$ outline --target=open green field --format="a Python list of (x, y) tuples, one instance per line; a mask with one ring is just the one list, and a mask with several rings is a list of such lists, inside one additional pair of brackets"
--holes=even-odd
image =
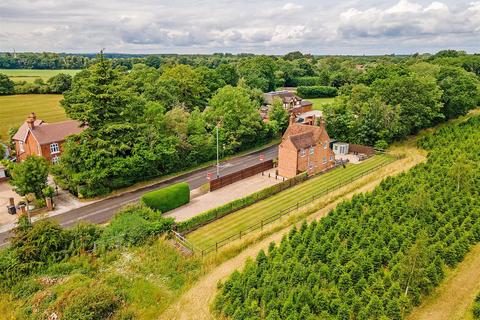
[(314, 98), (312, 99), (304, 99), (313, 103), (313, 109), (317, 110), (321, 110), (322, 109), (322, 105), (327, 104), (333, 102), (334, 98)]
[(27, 94), (21, 95), (0, 96), (0, 140), (6, 141), (8, 137), (8, 128), (20, 126), (32, 111), (37, 114), (38, 118), (48, 122), (55, 122), (62, 121), (67, 119), (64, 110), (60, 105), (60, 101), (63, 97), (63, 95), (50, 94)]
[(187, 235), (187, 239), (197, 248), (201, 250), (213, 245), (217, 242), (235, 234), (275, 214), (284, 209), (288, 208), (305, 199), (311, 198), (314, 195), (321, 193), (338, 184), (345, 183), (352, 179), (373, 168), (393, 161), (394, 157), (383, 155), (376, 155), (371, 158), (359, 164), (348, 164), (346, 168), (339, 167), (325, 174), (319, 176), (294, 187), (286, 190), (264, 200), (238, 211), (198, 229)]
[(61, 69), (57, 70), (48, 70), (26, 69), (0, 69), (0, 73), (7, 75), (11, 80), (16, 82), (23, 81), (32, 82), (36, 79), (43, 79), (41, 80), (46, 81), (50, 78), (60, 73), (68, 74), (72, 76), (82, 70), (67, 70)]

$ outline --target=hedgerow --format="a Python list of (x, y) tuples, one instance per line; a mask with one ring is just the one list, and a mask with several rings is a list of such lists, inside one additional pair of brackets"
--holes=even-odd
[(276, 247), (272, 242), (267, 254), (261, 250), (255, 261), (248, 262), (243, 271), (233, 273), (227, 281), (220, 286), (220, 291), (215, 301), (215, 309), (225, 316), (236, 319), (401, 319), (443, 280), (446, 266), (453, 267), (461, 261), (472, 245), (480, 241), (480, 172), (475, 168), (480, 159), (480, 117), (475, 117), (459, 125), (450, 125), (421, 140), (419, 144), (429, 151), (427, 163), (418, 165), (407, 173), (386, 179), (371, 193), (357, 195), (352, 200), (341, 203), (323, 219), (309, 224), (304, 223), (298, 231), (295, 227)]
[(157, 190), (149, 192), (143, 195), (141, 199), (144, 204), (153, 209), (159, 210), (162, 212), (166, 212), (181, 206), (190, 202), (190, 189), (188, 183), (182, 182)]
[(261, 200), (271, 196), (297, 184), (307, 179), (307, 175), (304, 173), (275, 185), (266, 188), (242, 198), (230, 202), (218, 207), (206, 211), (187, 220), (181, 222), (176, 225), (176, 230), (179, 232), (189, 232), (205, 224), (243, 208)]
[(305, 98), (322, 98), (333, 97), (337, 96), (337, 88), (333, 87), (325, 86), (300, 86), (298, 87), (297, 88), (297, 93), (300, 97)]

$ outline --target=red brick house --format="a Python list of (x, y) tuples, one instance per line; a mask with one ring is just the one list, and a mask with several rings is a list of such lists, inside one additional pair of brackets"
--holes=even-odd
[(24, 160), (31, 155), (42, 156), (52, 163), (57, 163), (60, 159), (62, 151), (62, 145), (66, 137), (70, 135), (82, 132), (84, 128), (80, 127), (80, 122), (71, 120), (55, 123), (47, 123), (41, 120), (37, 119), (35, 113), (31, 113), (27, 120), (21, 126), (13, 137), (18, 163)]
[(334, 166), (335, 162), (335, 157), (334, 153), (330, 148), (330, 139), (325, 127), (325, 123), (321, 120), (318, 126), (298, 123), (294, 123), (295, 119), (292, 115), (289, 126), (283, 136), (279, 146), (278, 167), (278, 174), (283, 177), (290, 178), (300, 173), (305, 172), (309, 174), (315, 174), (330, 168)]

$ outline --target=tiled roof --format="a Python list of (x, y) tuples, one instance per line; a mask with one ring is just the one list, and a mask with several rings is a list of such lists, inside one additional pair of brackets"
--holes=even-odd
[(80, 127), (81, 123), (75, 120), (71, 120), (55, 123), (46, 123), (40, 120), (36, 120), (35, 125), (33, 130), (28, 129), (28, 123), (24, 123), (17, 132), (13, 138), (14, 140), (18, 140), (25, 141), (27, 131), (29, 130), (33, 135), (40, 145), (56, 142), (64, 141), (66, 137), (73, 134), (77, 134), (83, 131), (85, 128)]
[(316, 145), (314, 138), (313, 132), (304, 132), (306, 133), (302, 133), (288, 137), (293, 144), (297, 150), (309, 148), (310, 147)]
[[(25, 139), (28, 131), (28, 125), (25, 121), (19, 128), (16, 133), (13, 137), (12, 139), (15, 140), (24, 141), (25, 143)], [(44, 122), (41, 120), (36, 120), (34, 123), (35, 127), (39, 126)]]
[[(304, 147), (298, 147), (305, 145), (309, 146), (318, 144), (318, 140), (319, 141), (324, 130), (324, 126), (307, 125), (298, 123), (291, 123), (285, 132), (282, 138), (282, 141), (289, 139), (293, 144), (297, 150)], [(298, 141), (300, 140), (305, 140), (302, 142)]]

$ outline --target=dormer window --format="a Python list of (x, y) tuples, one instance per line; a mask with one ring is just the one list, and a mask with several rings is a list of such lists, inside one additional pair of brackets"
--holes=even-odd
[(54, 143), (50, 144), (50, 150), (51, 154), (55, 154), (60, 152), (59, 144), (57, 143)]
[(20, 152), (24, 152), (24, 142), (23, 141), (19, 141), (19, 148)]

